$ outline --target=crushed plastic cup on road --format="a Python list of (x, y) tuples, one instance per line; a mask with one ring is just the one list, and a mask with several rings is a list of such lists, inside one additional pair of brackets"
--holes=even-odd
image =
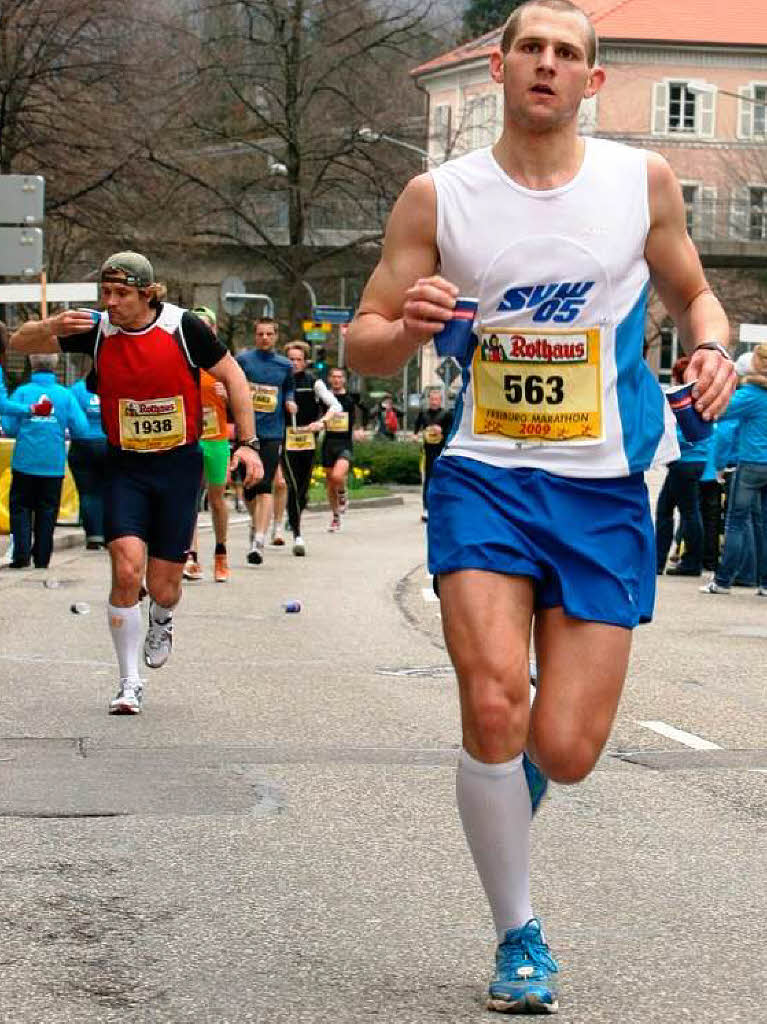
[(300, 601), (295, 600), (291, 601), (283, 602), (282, 609), (287, 613), (297, 613), (301, 611), (301, 605)]
[(74, 614), (79, 614), (81, 615), (90, 613), (90, 605), (85, 602), (74, 602), (70, 607), (70, 611)]

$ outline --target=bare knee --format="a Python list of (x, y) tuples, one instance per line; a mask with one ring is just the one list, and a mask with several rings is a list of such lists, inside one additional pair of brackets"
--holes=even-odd
[(558, 734), (553, 730), (541, 734), (533, 727), (530, 739), (530, 751), (537, 765), (552, 781), (565, 785), (573, 784), (583, 781), (592, 771), (600, 755), (603, 744), (590, 735), (568, 735)]
[(526, 692), (522, 699), (513, 697), (509, 686), (499, 679), (494, 680), (486, 678), (465, 686), (462, 701), (464, 744), (469, 752), (479, 760), (491, 763), (506, 761), (518, 755), (525, 748), (528, 726), (528, 702)]
[(111, 551), (112, 569), (112, 592), (110, 598), (112, 604), (123, 606), (128, 606), (136, 603), (143, 579), (144, 569), (144, 560), (135, 552), (113, 547)]

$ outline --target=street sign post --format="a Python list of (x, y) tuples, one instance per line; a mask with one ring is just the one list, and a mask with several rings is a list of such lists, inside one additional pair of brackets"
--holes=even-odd
[(0, 224), (9, 225), (25, 225), (42, 224), (44, 217), (44, 191), (45, 181), (42, 176), (28, 175), (0, 175)]
[(0, 275), (8, 276), (39, 277), (43, 267), (43, 230), (38, 227), (0, 227)]
[(343, 306), (324, 306), (314, 305), (312, 312), (315, 321), (324, 321), (333, 324), (341, 324), (350, 322), (353, 318), (354, 314), (354, 308)]

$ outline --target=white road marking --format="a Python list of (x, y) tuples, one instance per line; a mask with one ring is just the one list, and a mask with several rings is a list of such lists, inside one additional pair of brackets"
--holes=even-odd
[(432, 588), (422, 588), (422, 592), (423, 600), (428, 603), (439, 602), (439, 598), (437, 596), (434, 592)]
[(722, 749), (720, 746), (689, 732), (678, 729), (662, 721), (642, 721), (638, 723), (644, 727), (652, 730), (659, 734), (697, 750), (717, 750)]

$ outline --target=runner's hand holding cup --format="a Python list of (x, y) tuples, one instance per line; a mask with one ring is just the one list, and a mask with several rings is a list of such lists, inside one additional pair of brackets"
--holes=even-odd
[(84, 333), (93, 329), (99, 321), (99, 315), (96, 311), (84, 309), (71, 309), (58, 314), (52, 318), (53, 332), (56, 336), (64, 337), (75, 334)]

